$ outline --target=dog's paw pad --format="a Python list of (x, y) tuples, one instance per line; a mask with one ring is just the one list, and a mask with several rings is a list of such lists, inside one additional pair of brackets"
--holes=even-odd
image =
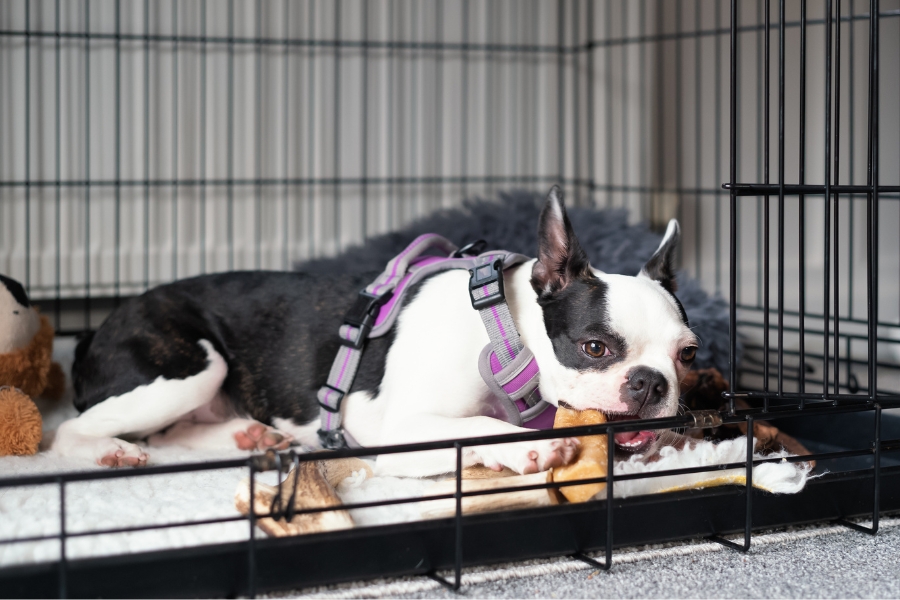
[(287, 449), (293, 440), (292, 436), (260, 423), (254, 423), (245, 430), (236, 432), (234, 438), (238, 448), (244, 450), (259, 450), (263, 451), (268, 449), (283, 450)]
[(112, 439), (114, 446), (106, 450), (97, 460), (98, 465), (112, 468), (129, 467), (141, 467), (146, 465), (149, 457), (139, 446), (119, 440)]

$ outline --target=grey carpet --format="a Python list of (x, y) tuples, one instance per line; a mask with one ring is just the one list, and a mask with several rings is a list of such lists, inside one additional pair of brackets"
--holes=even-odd
[[(776, 539), (778, 535), (760, 535), (748, 554), (700, 542), (698, 547), (707, 551), (681, 556), (656, 557), (624, 564), (615, 564), (610, 572), (599, 571), (585, 565), (569, 573), (512, 578), (488, 583), (466, 585), (458, 594), (439, 587), (406, 594), (384, 588), (395, 583), (406, 585), (427, 582), (424, 578), (406, 578), (380, 582), (374, 586), (315, 591), (356, 597), (451, 598), (898, 598), (900, 592), (900, 519), (889, 519), (876, 537), (839, 527), (796, 528), (787, 533), (812, 536), (789, 541)], [(299, 597), (314, 590), (304, 590), (289, 595)]]

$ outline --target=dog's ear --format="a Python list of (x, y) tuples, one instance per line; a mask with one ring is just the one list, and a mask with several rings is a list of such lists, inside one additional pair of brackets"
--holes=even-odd
[(674, 263), (676, 250), (680, 237), (680, 227), (676, 219), (671, 219), (663, 239), (658, 248), (641, 270), (640, 275), (659, 282), (665, 290), (673, 294), (677, 291), (677, 283), (675, 277), (675, 268)]
[(578, 242), (566, 212), (561, 192), (558, 186), (554, 186), (549, 193), (539, 221), (538, 244), (538, 259), (533, 268), (531, 282), (532, 286), (539, 296), (546, 296), (563, 289), (577, 277), (591, 275), (588, 257)]

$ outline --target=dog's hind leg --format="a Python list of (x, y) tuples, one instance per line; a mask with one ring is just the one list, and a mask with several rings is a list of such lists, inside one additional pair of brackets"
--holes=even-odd
[(149, 457), (141, 448), (120, 438), (124, 435), (139, 439), (163, 429), (187, 414), (212, 401), (216, 396), (228, 372), (227, 363), (208, 340), (200, 340), (199, 344), (206, 353), (206, 367), (198, 373), (182, 379), (166, 379), (160, 376), (148, 384), (139, 386), (125, 393), (107, 398), (91, 407), (78, 417), (65, 422), (59, 427), (52, 447), (53, 451), (66, 456), (88, 458), (108, 467), (139, 466), (145, 465)]

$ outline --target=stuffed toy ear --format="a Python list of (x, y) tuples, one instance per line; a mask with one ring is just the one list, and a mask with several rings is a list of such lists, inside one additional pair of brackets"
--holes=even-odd
[(33, 309), (21, 284), (17, 281), (0, 274), (0, 354), (7, 353), (13, 350), (27, 346), (39, 330), (41, 325), (38, 313)]

